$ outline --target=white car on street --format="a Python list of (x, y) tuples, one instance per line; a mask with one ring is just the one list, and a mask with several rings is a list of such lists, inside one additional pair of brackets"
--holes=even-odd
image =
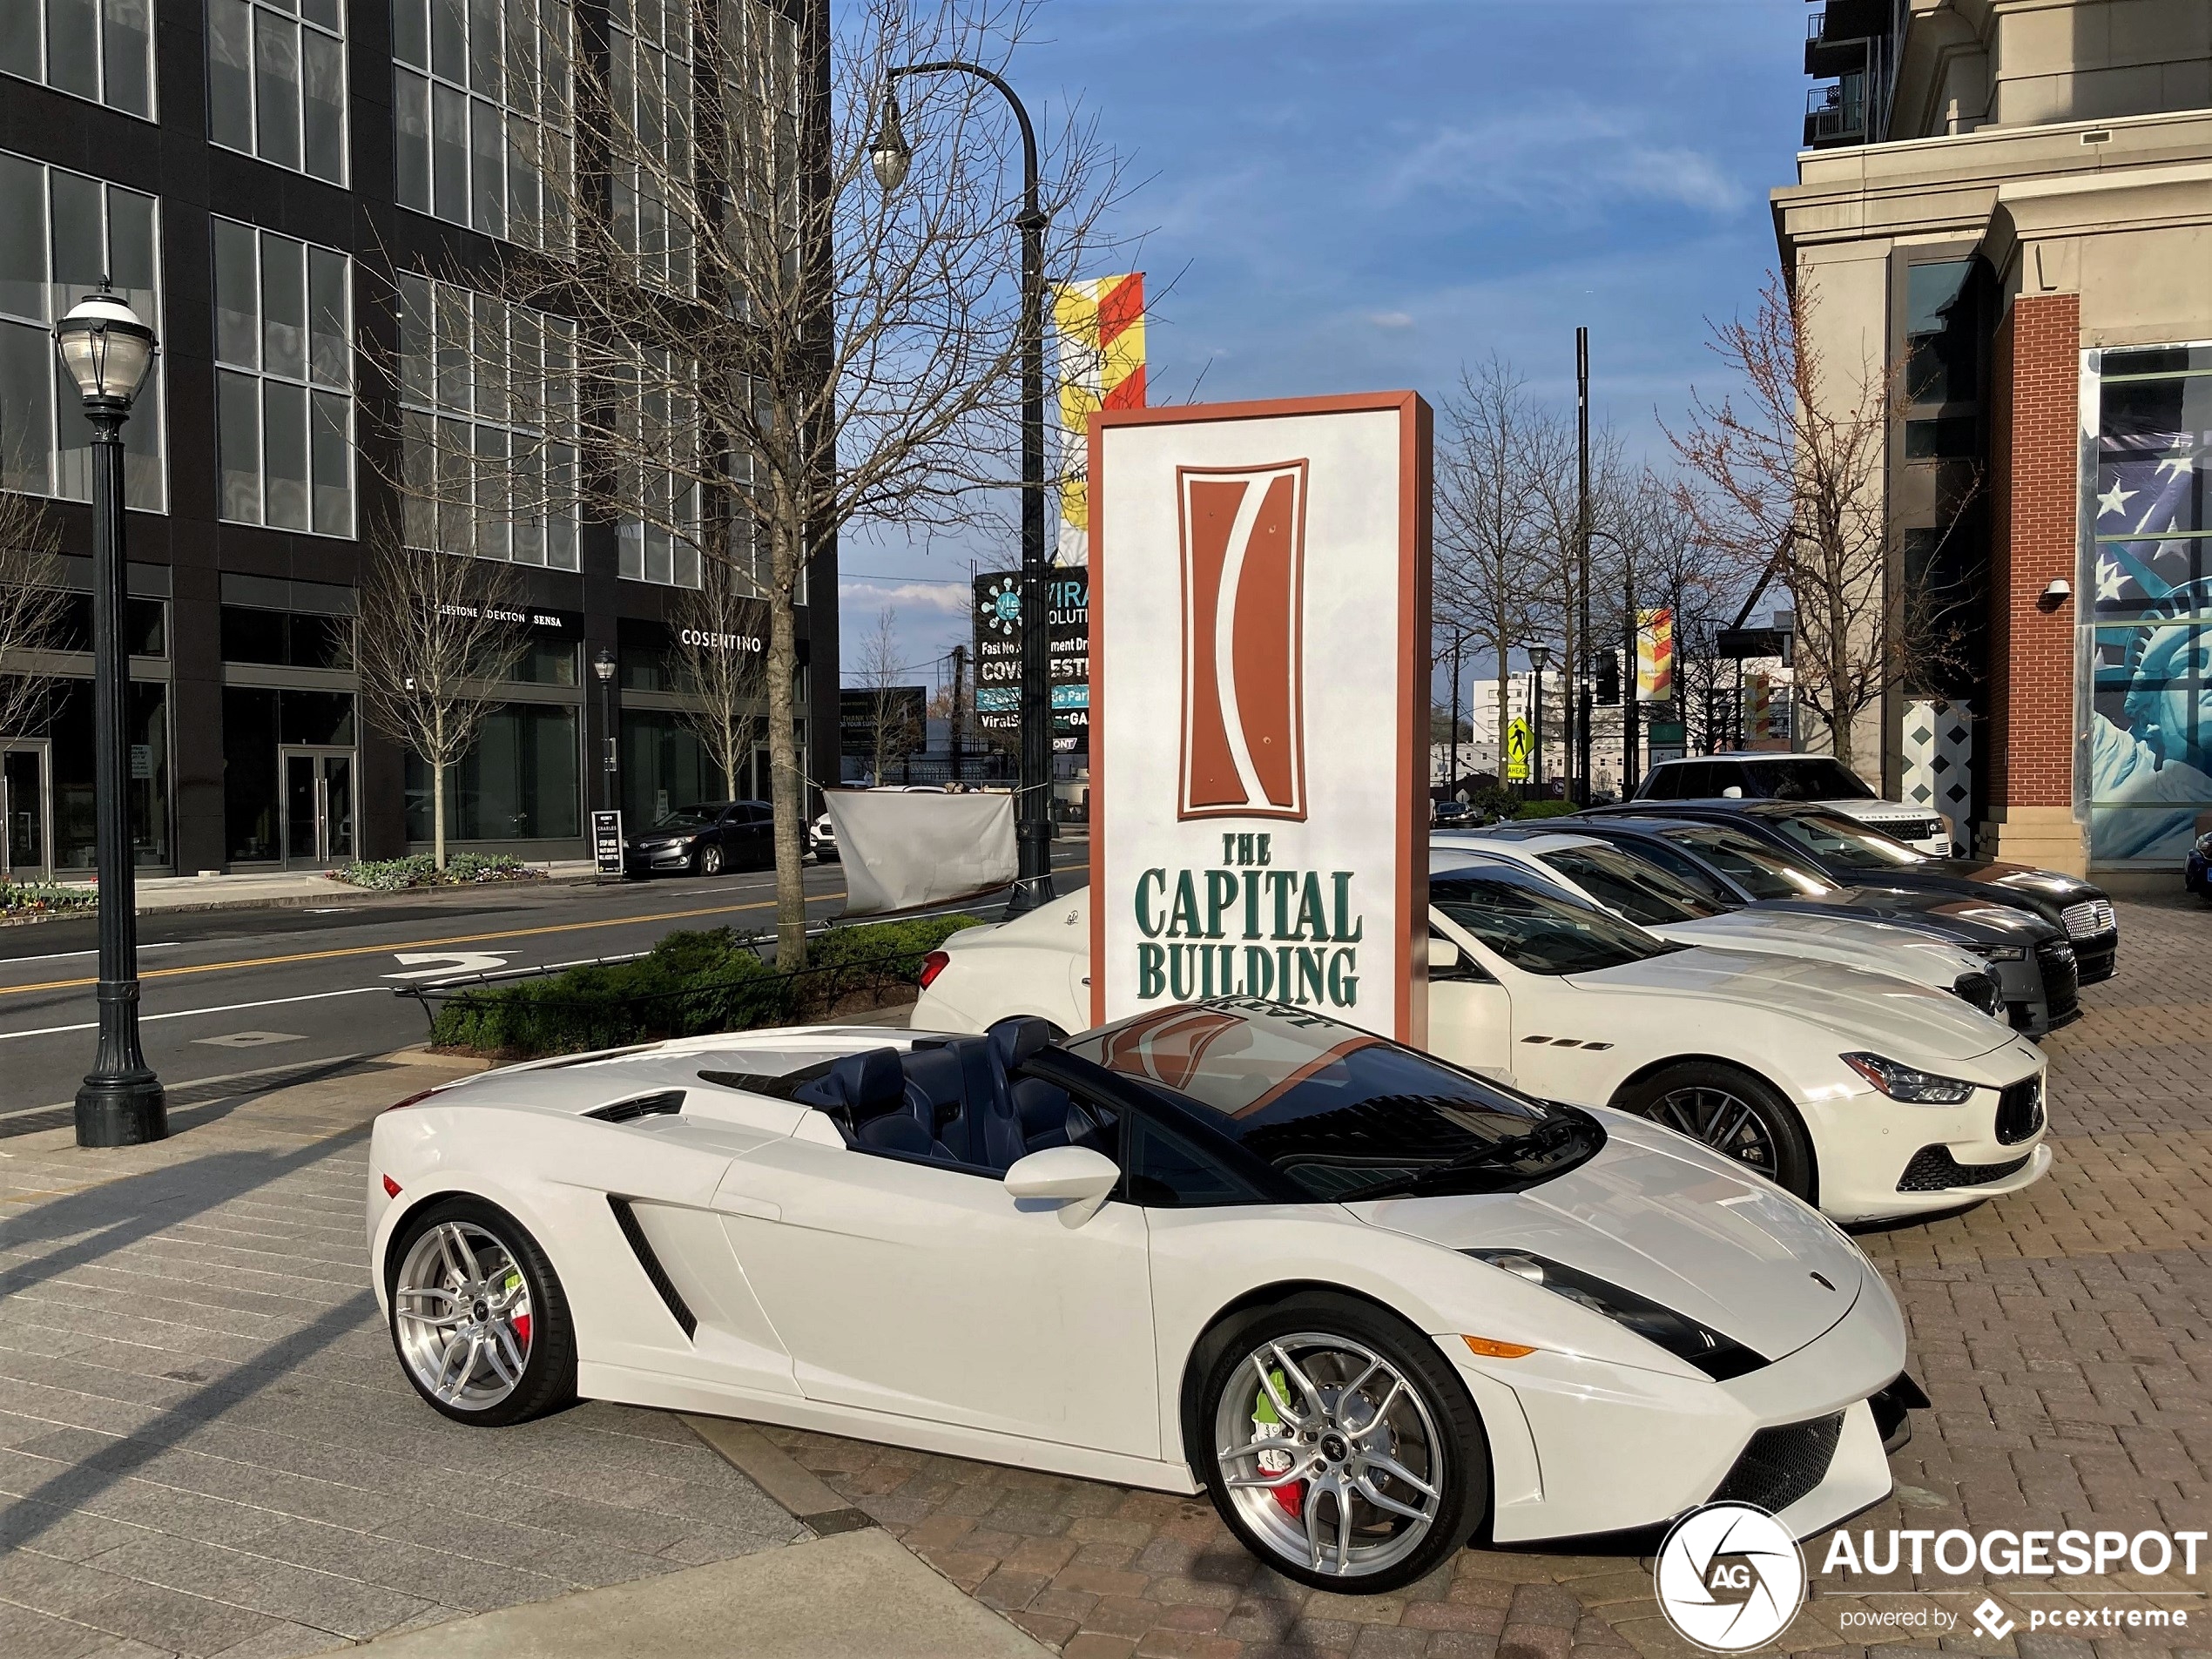
[(1770, 799), (1804, 803), (1853, 818), (1930, 857), (1946, 858), (1953, 853), (1950, 824), (1934, 811), (1885, 799), (1849, 768), (1830, 755), (1741, 752), (1659, 762), (1648, 770), (1631, 799), (1638, 804), (1651, 803), (1653, 812), (1662, 812), (1664, 802), (1704, 799)]
[(585, 1397), (744, 1418), (1178, 1494), (1207, 1493), (1242, 1542), (1276, 1571), (1312, 1586), (1376, 1593), (1419, 1579), (1475, 1538), (1505, 1546), (1658, 1525), (1715, 1498), (1759, 1504), (1803, 1538), (1887, 1497), (1915, 1386), (1897, 1302), (1854, 1244), (1808, 1208), (1723, 1157), (1631, 1116), (1541, 1103), (1318, 1015), (1264, 1002), (1220, 1002), (1155, 1012), (1056, 1047), (1034, 1020), (968, 1037), (826, 1027), (698, 1038), (488, 1072), (402, 1103), (375, 1120), (368, 1179), (369, 1270), (403, 1373), (427, 1404), (458, 1422), (499, 1426)]
[(1823, 915), (1794, 910), (1726, 909), (1711, 902), (1666, 871), (1620, 845), (1569, 830), (1501, 828), (1497, 830), (1438, 833), (1431, 837), (1432, 861), (1470, 853), (1525, 867), (1655, 934), (1683, 943), (1824, 961), (1895, 976), (1956, 995), (1986, 1014), (2002, 1015), (2001, 988), (1980, 958), (1923, 929), (1842, 915)]
[[(1634, 1111), (1706, 1143), (1847, 1222), (1947, 1211), (2026, 1188), (2048, 1170), (2042, 1054), (2002, 1022), (1931, 988), (1829, 962), (1676, 944), (1635, 927), (1533, 873), (1469, 853), (1438, 852), (1430, 887), (1429, 1047), (1437, 1055), (1542, 1098)], [(926, 961), (916, 1027), (977, 1031), (1008, 1015), (1031, 1015), (1072, 1032), (1089, 1021), (1088, 893), (1077, 893), (1011, 922), (956, 933)]]

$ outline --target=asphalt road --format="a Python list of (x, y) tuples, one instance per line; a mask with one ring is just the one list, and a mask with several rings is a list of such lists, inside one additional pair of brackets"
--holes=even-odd
[[(772, 923), (772, 873), (761, 871), (726, 876), (411, 895), (335, 897), (329, 907), (142, 914), (140, 919), (141, 1032), (145, 1057), (172, 1093), (188, 1086), (383, 1052), (423, 1041), (428, 1027), (419, 1003), (393, 994), (403, 983), (482, 971), (575, 963), (644, 951), (669, 930), (727, 926), (745, 934)], [(0, 1136), (71, 1101), (95, 1053), (96, 924), (73, 919), (0, 930)], [(809, 917), (826, 920), (843, 908), (845, 883), (840, 866), (808, 867)], [(1079, 843), (1055, 848), (1063, 889), (1084, 881)], [(995, 916), (1002, 900), (973, 907)]]

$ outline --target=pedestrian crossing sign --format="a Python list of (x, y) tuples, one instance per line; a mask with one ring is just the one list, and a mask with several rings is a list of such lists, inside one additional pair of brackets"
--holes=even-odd
[(1527, 782), (1530, 777), (1530, 759), (1534, 747), (1532, 729), (1527, 719), (1516, 718), (1509, 722), (1507, 731), (1504, 761), (1503, 779), (1508, 782)]

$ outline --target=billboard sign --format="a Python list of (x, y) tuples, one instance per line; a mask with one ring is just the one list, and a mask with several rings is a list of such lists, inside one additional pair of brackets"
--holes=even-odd
[[(1016, 571), (977, 576), (974, 580), (975, 708), (978, 721), (986, 730), (1015, 735), (1020, 728), (1023, 640), (1020, 573)], [(1054, 567), (1046, 573), (1050, 618), (1049, 679), (1055, 754), (1083, 754), (1089, 751), (1089, 573), (1081, 568)]]
[(1431, 412), (1416, 394), (1384, 394), (1100, 414), (1091, 427), (1092, 1016), (1098, 1022), (1216, 995), (1259, 999), (1305, 1008), (1400, 1041), (1424, 1041)]

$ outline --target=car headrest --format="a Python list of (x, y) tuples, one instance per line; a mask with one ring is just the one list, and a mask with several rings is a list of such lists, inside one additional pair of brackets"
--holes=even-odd
[(897, 1050), (883, 1047), (840, 1057), (824, 1076), (793, 1094), (811, 1104), (846, 1108), (856, 1123), (902, 1107), (905, 1102), (905, 1079)]
[(993, 1058), (1002, 1068), (1009, 1071), (1050, 1044), (1050, 1026), (1044, 1020), (1029, 1016), (1018, 1016), (995, 1022), (988, 1030)]

